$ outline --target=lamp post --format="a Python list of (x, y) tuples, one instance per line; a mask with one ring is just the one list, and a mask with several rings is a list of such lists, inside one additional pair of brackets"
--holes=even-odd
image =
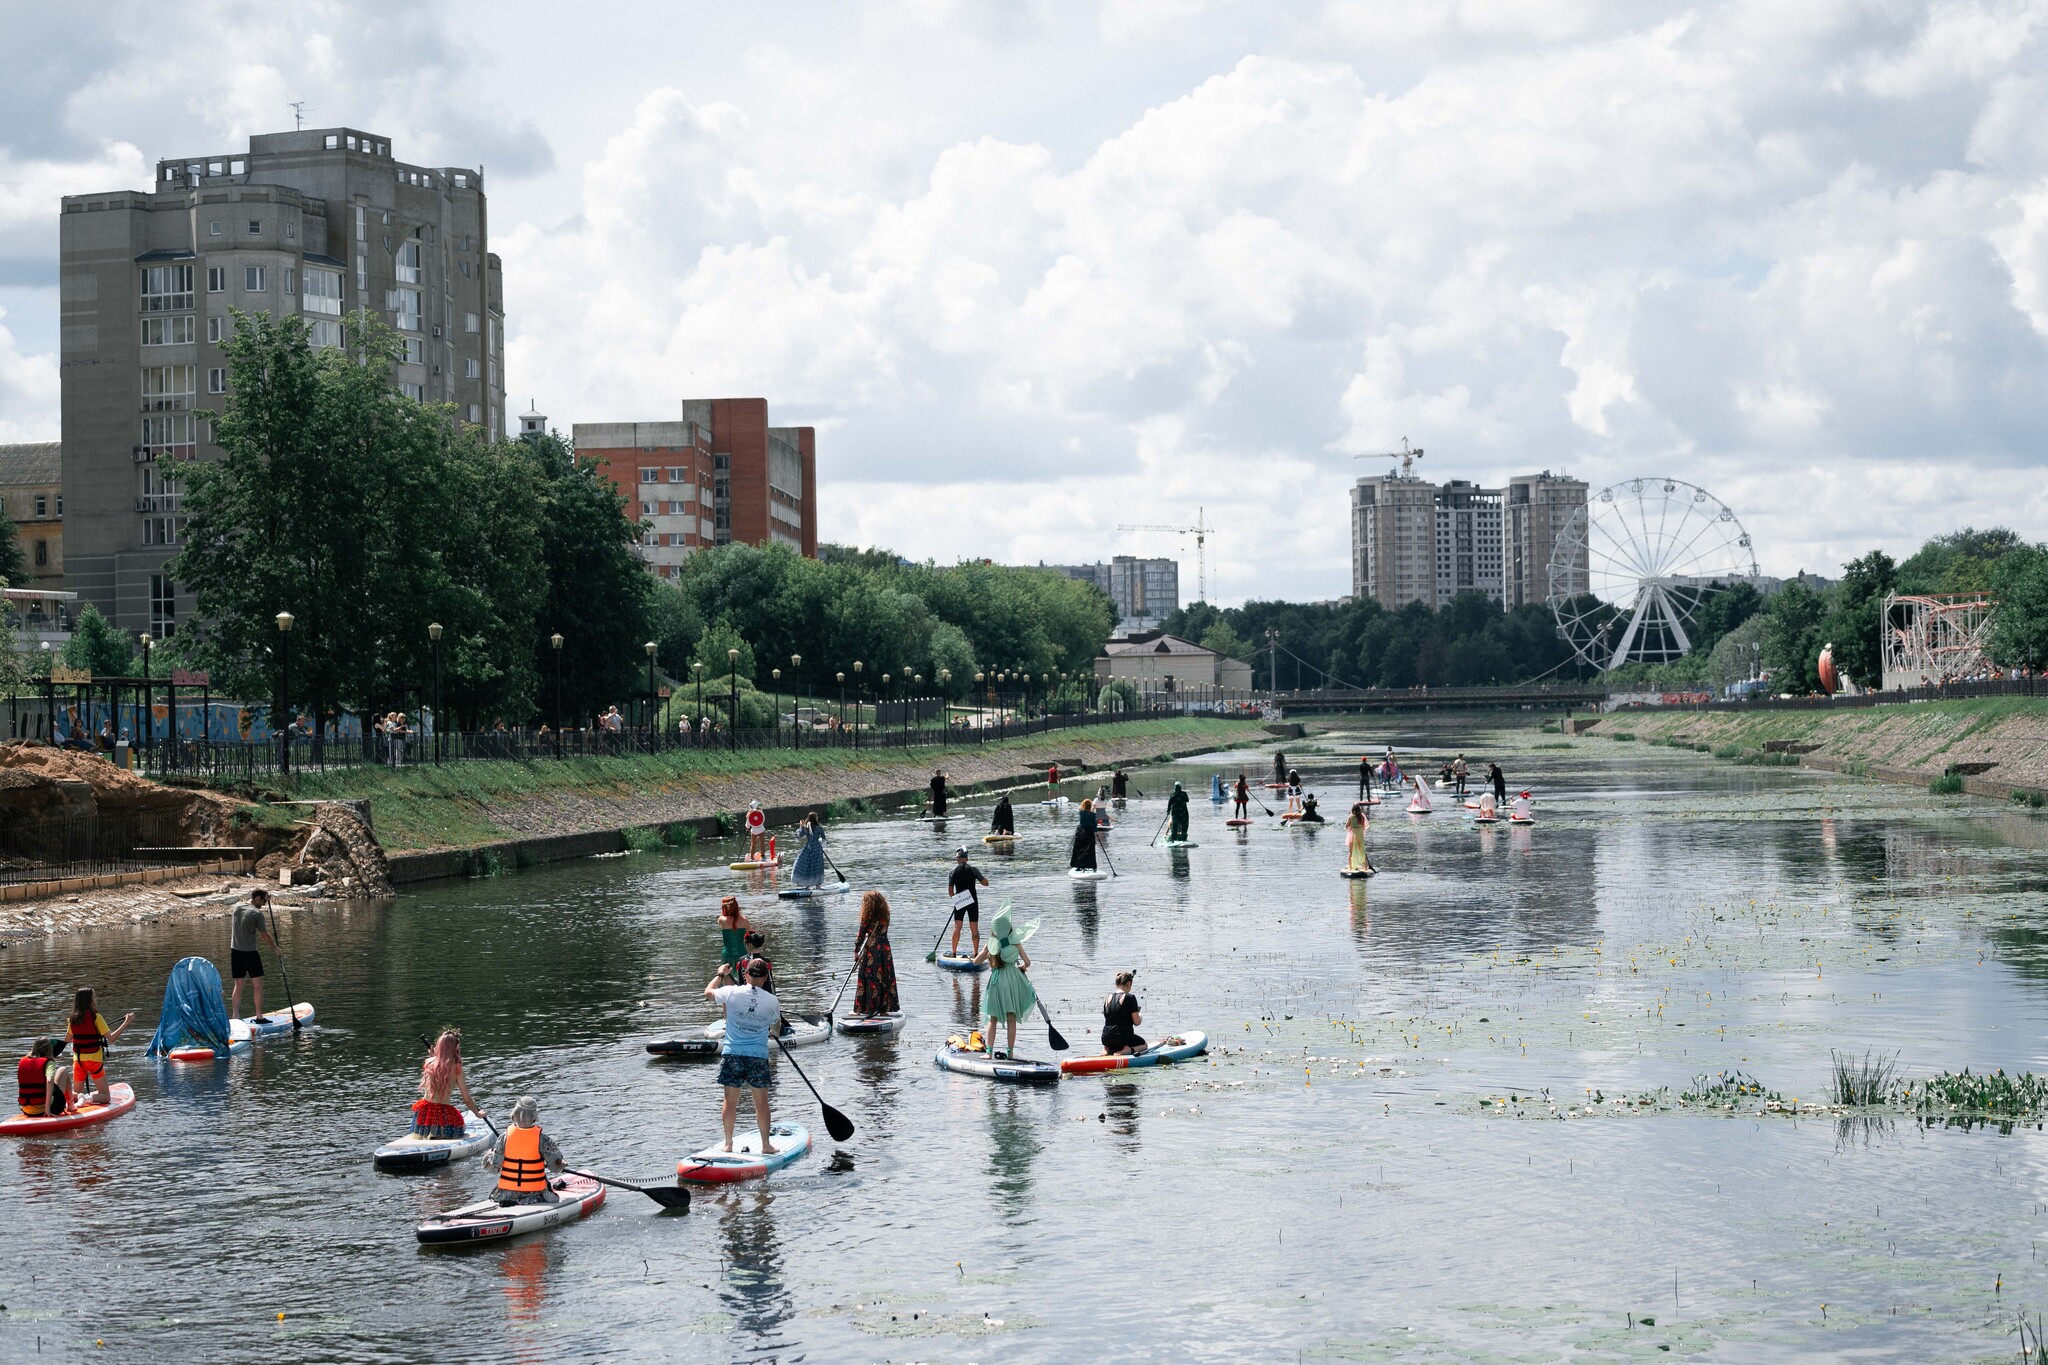
[[(915, 704), (916, 692), (906, 687), (906, 707), (904, 715), (904, 731), (906, 752), (909, 746), (910, 714), (910, 706)], [(911, 680), (915, 687), (921, 689), (923, 680), (921, 673), (912, 675)]]
[(845, 671), (838, 671), (836, 675), (839, 691), (838, 708), (842, 734), (845, 728)]
[(739, 715), (738, 710), (737, 665), (740, 655), (736, 647), (727, 650), (729, 666), (730, 700), (729, 733), (729, 751), (736, 752)]
[(780, 748), (780, 680), (782, 675), (781, 668), (771, 668), (771, 678), (773, 686), (774, 702), (772, 716), (772, 747)]
[(854, 682), (854, 705), (855, 709), (853, 731), (854, 747), (856, 751), (859, 749), (860, 731), (861, 677), (863, 670), (863, 662), (857, 659), (853, 662)]
[(983, 706), (985, 698), (984, 685), (986, 678), (984, 671), (977, 669), (974, 675), (977, 716), (976, 732), (977, 736), (977, 745), (984, 742), (985, 717)]
[(702, 686), (702, 672), (703, 666), (701, 661), (692, 661), (692, 671), (695, 682), (696, 701), (693, 718), (693, 744), (698, 742), (698, 731), (703, 713)]
[(276, 719), (280, 743), (280, 773), (286, 775), (290, 773), (290, 734), (285, 715), (289, 707), (289, 637), (295, 618), (287, 611), (281, 611), (273, 618), (280, 635), (280, 652), (281, 672), (279, 702), (279, 715)]
[(950, 705), (946, 699), (951, 677), (950, 669), (942, 667), (938, 673), (940, 700), (941, 729), (942, 747), (946, 747), (949, 742), (950, 714)]
[(555, 756), (559, 759), (562, 755), (562, 740), (561, 736), (562, 722), (562, 652), (564, 637), (558, 632), (551, 634), (550, 642), (554, 663), (555, 685), (554, 729), (555, 745)]
[(438, 766), (442, 763), (442, 733), (444, 723), (442, 705), (442, 667), (441, 644), (444, 629), (439, 622), (429, 623), (428, 632), (434, 648), (433, 737), (434, 762)]
[(658, 746), (658, 730), (657, 693), (655, 679), (655, 666), (658, 643), (652, 640), (644, 642), (643, 648), (647, 660), (649, 721), (648, 728), (650, 753), (655, 752)]
[(892, 675), (886, 671), (881, 677), (881, 685), (877, 695), (877, 727), (882, 743), (886, 745), (886, 730), (882, 729), (880, 721), (880, 708), (883, 696), (889, 691), (892, 683)]
[(153, 640), (149, 633), (143, 632), (139, 638), (143, 663), (143, 690), (140, 726), (143, 750), (146, 756), (152, 749), (153, 717), (151, 713), (151, 679), (150, 658)]
[(795, 691), (798, 673), (802, 665), (801, 654), (791, 654), (790, 659), (792, 678), (793, 721), (792, 725), (793, 737), (793, 747), (801, 749), (801, 727), (797, 713), (799, 709), (795, 705)]

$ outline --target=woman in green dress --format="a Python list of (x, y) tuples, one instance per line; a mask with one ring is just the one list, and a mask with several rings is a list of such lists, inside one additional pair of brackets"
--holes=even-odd
[[(1037, 996), (1026, 974), (1032, 962), (1022, 946), (1035, 932), (1039, 924), (1036, 920), (1019, 929), (1013, 927), (1009, 905), (1003, 906), (996, 915), (989, 933), (974, 961), (988, 964), (992, 969), (982, 995), (982, 1011), (986, 1020), (985, 1039), (994, 1056), (1001, 1058), (1015, 1056), (1018, 1018), (1030, 1011), (1037, 1002)], [(992, 1049), (996, 1022), (1007, 1021), (1007, 1047), (999, 1052)]]

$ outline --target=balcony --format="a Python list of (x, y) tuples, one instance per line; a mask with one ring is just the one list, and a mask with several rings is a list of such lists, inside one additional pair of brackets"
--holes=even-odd
[(137, 495), (135, 511), (146, 514), (176, 513), (180, 511), (181, 493), (160, 493), (154, 494)]

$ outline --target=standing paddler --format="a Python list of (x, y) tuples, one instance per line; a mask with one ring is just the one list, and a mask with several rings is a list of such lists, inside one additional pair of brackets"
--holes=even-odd
[(934, 817), (944, 817), (947, 813), (947, 779), (943, 769), (935, 771), (929, 783), (929, 814)]
[(1015, 835), (1015, 818), (1013, 808), (1007, 793), (1002, 793), (993, 811), (990, 832), (996, 834)]
[(1189, 796), (1177, 780), (1167, 800), (1168, 830), (1167, 840), (1169, 844), (1187, 842), (1189, 828)]
[(806, 814), (797, 831), (802, 843), (792, 869), (792, 885), (797, 888), (822, 886), (826, 867), (824, 847), (825, 836), (818, 813), (812, 810)]
[(1076, 832), (1070, 850), (1070, 870), (1097, 871), (1096, 849), (1098, 820), (1091, 799), (1084, 799), (1080, 806)]
[(1347, 872), (1368, 872), (1372, 870), (1366, 847), (1367, 832), (1369, 825), (1365, 804), (1361, 801), (1354, 804), (1345, 823), (1347, 842)]

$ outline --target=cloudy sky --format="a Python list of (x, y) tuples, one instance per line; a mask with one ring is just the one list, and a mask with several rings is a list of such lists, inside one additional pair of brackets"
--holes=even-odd
[(776, 422), (819, 426), (824, 536), (939, 559), (1071, 560), (1176, 550), (1176, 537), (1116, 531), (1117, 524), (1209, 521), (1212, 597), (1327, 597), (1349, 592), (1347, 484), (1405, 437), (1427, 449), (1422, 473), (1489, 481), (1549, 467), (1603, 484), (1641, 474), (1690, 479), (1727, 501), (1752, 533), (1766, 572), (1826, 571), (1875, 544), (1905, 554), (1928, 535), (1970, 522), (2048, 536), (2048, 9), (2035, 3), (1806, 0), (1681, 6), (1657, 0), (1354, 0), (1284, 6), (1268, 0), (875, 0), (849, 5), (195, 3), (5, 8), (0, 33), (13, 73), (0, 90), (0, 441), (58, 436), (56, 216), (61, 194), (146, 186), (156, 157), (231, 152), (308, 101), (308, 123), (387, 133), (402, 160), (484, 167), (505, 275), (514, 408), (533, 400), (556, 422), (671, 418), (683, 396), (767, 395)]

